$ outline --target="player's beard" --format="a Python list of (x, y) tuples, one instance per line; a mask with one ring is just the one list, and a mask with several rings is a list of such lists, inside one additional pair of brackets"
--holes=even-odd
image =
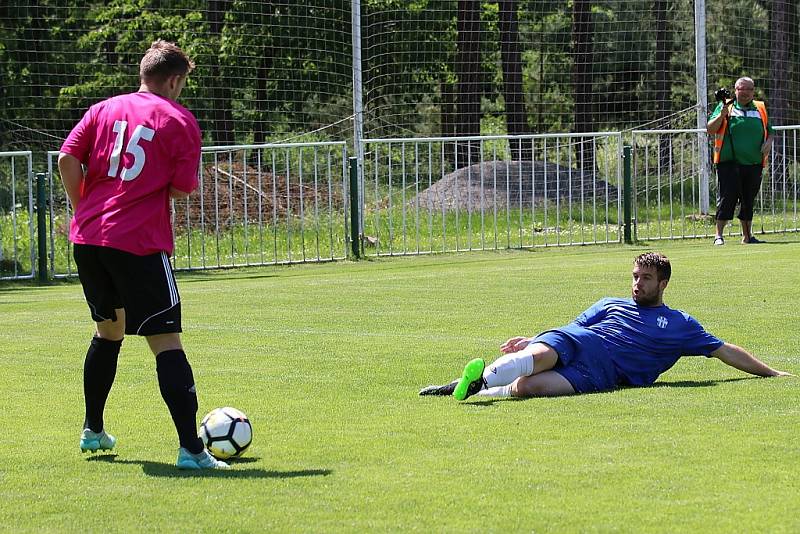
[(657, 291), (650, 294), (646, 294), (641, 290), (638, 295), (632, 294), (632, 297), (636, 303), (640, 306), (646, 307), (650, 307), (658, 305), (659, 300)]

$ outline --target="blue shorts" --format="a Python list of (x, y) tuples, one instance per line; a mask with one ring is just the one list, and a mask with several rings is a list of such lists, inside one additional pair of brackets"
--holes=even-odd
[(533, 341), (546, 344), (558, 353), (559, 361), (552, 370), (558, 373), (568, 380), (577, 393), (588, 393), (614, 389), (618, 384), (618, 377), (609, 353), (601, 338), (595, 334), (585, 329), (565, 329), (549, 330), (538, 335)]

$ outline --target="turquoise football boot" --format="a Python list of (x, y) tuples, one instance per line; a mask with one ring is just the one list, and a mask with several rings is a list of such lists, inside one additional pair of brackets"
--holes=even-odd
[(80, 440), (80, 449), (82, 453), (89, 452), (94, 453), (98, 451), (109, 451), (113, 449), (116, 443), (116, 438), (108, 433), (104, 430), (98, 433), (94, 432), (88, 428), (83, 430)]
[(200, 469), (229, 469), (229, 464), (216, 459), (205, 449), (197, 454), (193, 454), (181, 446), (179, 449), (176, 465), (179, 469), (199, 470)]

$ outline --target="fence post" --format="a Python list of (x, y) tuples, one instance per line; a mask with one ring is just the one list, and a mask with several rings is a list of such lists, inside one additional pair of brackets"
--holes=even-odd
[(631, 229), (631, 204), (632, 200), (631, 185), (631, 146), (626, 144), (623, 148), (623, 166), (624, 170), (623, 177), (623, 200), (624, 222), (624, 242), (627, 244), (632, 244)]
[(358, 260), (361, 256), (361, 235), (359, 229), (359, 223), (360, 219), (359, 210), (358, 177), (358, 157), (349, 157), (349, 181), (350, 185), (349, 190), (350, 214), (350, 231), (352, 255)]
[(37, 242), (38, 248), (37, 253), (38, 273), (38, 281), (41, 283), (46, 283), (48, 279), (47, 262), (47, 239), (46, 216), (47, 211), (46, 200), (46, 183), (47, 175), (44, 173), (36, 173), (36, 200), (37, 222)]

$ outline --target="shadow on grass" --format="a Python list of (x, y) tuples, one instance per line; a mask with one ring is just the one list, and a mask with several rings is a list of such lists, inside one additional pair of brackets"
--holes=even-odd
[[(71, 285), (59, 280), (50, 280), (42, 284), (41, 284), (36, 280), (0, 280), (0, 293), (11, 293), (15, 291), (24, 291), (28, 292), (35, 291), (45, 291), (53, 287)], [(77, 282), (77, 277), (75, 277), (75, 281)]]
[[(673, 388), (702, 387), (712, 387), (719, 384), (757, 379), (763, 378), (758, 376), (750, 376), (715, 380), (701, 380), (697, 381), (693, 380), (685, 380), (669, 382), (658, 382), (652, 385), (644, 387), (651, 388), (662, 388), (666, 387)], [(634, 387), (633, 387), (625, 389), (639, 389)]]
[(276, 273), (237, 273), (234, 269), (263, 268), (273, 267), (272, 265), (256, 266), (242, 266), (223, 268), (217, 268), (206, 270), (177, 271), (179, 279), (182, 283), (204, 282), (214, 281), (243, 280), (254, 280), (268, 278), (274, 278), (279, 275)]
[[(658, 382), (649, 386), (626, 386), (620, 387), (614, 390), (602, 391), (579, 394), (580, 395), (609, 394), (618, 391), (627, 391), (640, 389), (663, 388), (682, 388), (713, 387), (719, 384), (735, 382), (747, 380), (754, 380), (764, 378), (757, 376), (749, 376), (745, 377), (740, 377), (715, 380), (684, 380), (668, 382)], [(508, 398), (494, 398), (478, 400), (463, 403), (464, 405), (473, 406), (490, 406), (498, 402), (511, 402), (520, 401), (538, 398), (556, 398), (554, 397), (539, 397), (517, 398), (510, 397)], [(567, 395), (567, 397), (573, 397), (577, 395)]]
[(290, 470), (285, 471), (258, 469), (249, 468), (241, 470), (237, 465), (261, 461), (260, 458), (247, 458), (231, 460), (231, 470), (178, 470), (174, 464), (141, 460), (119, 460), (116, 454), (106, 454), (87, 458), (87, 461), (91, 461), (122, 465), (140, 465), (145, 475), (154, 477), (177, 478), (268, 478), (281, 479), (318, 476), (327, 476), (333, 473), (331, 469), (324, 469)]
[[(463, 405), (470, 406), (479, 406), (477, 407), (491, 406), (497, 403), (519, 402), (536, 398), (536, 397), (519, 398), (515, 397), (500, 397), (496, 398), (491, 398), (478, 400), (474, 400), (462, 403)], [(544, 397), (537, 397), (540, 398), (546, 398)]]
[[(758, 243), (754, 243), (754, 245), (786, 245), (795, 244), (798, 242), (796, 240), (784, 241), (776, 241), (770, 240), (771, 235), (776, 235), (774, 234), (763, 234), (754, 233), (754, 237), (757, 234), (760, 242)], [(740, 239), (733, 242), (739, 244), (743, 244)], [(762, 237), (766, 240), (761, 240)], [(740, 236), (734, 236), (735, 238)]]

